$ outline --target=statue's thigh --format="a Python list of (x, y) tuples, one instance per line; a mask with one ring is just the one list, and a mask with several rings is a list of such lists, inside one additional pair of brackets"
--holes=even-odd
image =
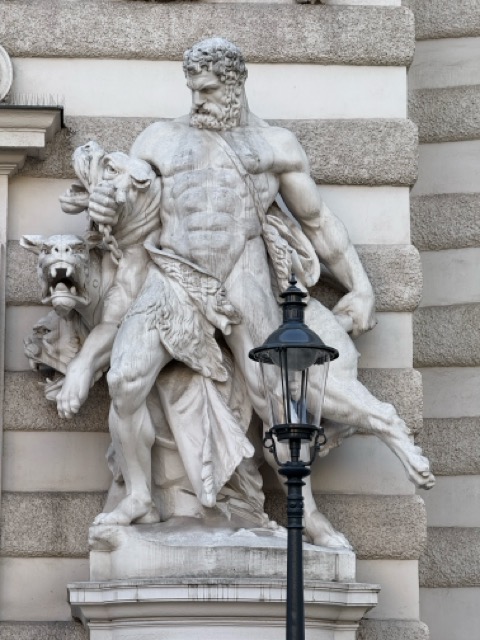
[(160, 340), (159, 331), (144, 317), (140, 313), (129, 317), (122, 323), (114, 343), (111, 360), (110, 375), (118, 375), (133, 379), (149, 379), (152, 385), (160, 370), (171, 360), (171, 356), (166, 350)]

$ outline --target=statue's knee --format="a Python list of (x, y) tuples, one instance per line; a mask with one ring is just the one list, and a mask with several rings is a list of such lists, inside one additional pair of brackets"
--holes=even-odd
[(135, 385), (124, 375), (119, 371), (111, 369), (107, 375), (107, 380), (110, 395), (114, 409), (121, 415), (133, 413), (137, 407), (138, 403), (138, 389), (133, 388)]

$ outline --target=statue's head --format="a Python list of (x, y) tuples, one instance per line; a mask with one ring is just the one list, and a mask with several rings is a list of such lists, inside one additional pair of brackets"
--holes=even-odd
[(224, 38), (210, 38), (196, 44), (184, 54), (183, 66), (188, 86), (192, 92), (191, 126), (216, 130), (224, 130), (233, 128), (240, 124), (241, 112), (244, 105), (244, 84), (247, 77), (247, 71), (244, 58), (240, 50), (233, 44)]

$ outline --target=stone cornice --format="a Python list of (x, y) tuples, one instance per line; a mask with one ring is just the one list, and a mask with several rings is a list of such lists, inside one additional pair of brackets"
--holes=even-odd
[(26, 107), (18, 106), (0, 105), (0, 175), (11, 175), (20, 169), (24, 164), (27, 156), (40, 158), (44, 157), (47, 142), (51, 141), (56, 133), (61, 129), (63, 117), (61, 108)]

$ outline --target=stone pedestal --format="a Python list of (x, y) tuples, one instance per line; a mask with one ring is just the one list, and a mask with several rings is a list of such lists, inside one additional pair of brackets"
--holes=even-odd
[[(91, 527), (90, 538), (92, 549), (90, 557), (91, 582), (69, 584), (69, 597), (74, 617), (78, 617), (89, 630), (91, 640), (176, 640), (188, 636), (190, 640), (245, 640), (250, 634), (262, 632), (262, 640), (277, 640), (284, 636), (286, 588), (286, 535), (283, 529), (243, 529), (213, 520), (207, 524), (195, 518), (173, 518), (166, 523), (125, 527), (111, 526)], [(354, 640), (359, 621), (377, 602), (378, 586), (355, 583), (355, 554), (346, 550), (335, 551), (305, 544), (304, 551), (306, 630), (306, 640)]]
[[(262, 640), (278, 640), (285, 636), (285, 613), (286, 581), (272, 578), (256, 579), (199, 578), (195, 579), (173, 579), (166, 579), (79, 583), (68, 586), (73, 615), (81, 620), (90, 631), (90, 640), (196, 640), (244, 640), (261, 636)], [(365, 613), (376, 604), (378, 587), (363, 584), (305, 581), (306, 640), (355, 640), (358, 623)]]

